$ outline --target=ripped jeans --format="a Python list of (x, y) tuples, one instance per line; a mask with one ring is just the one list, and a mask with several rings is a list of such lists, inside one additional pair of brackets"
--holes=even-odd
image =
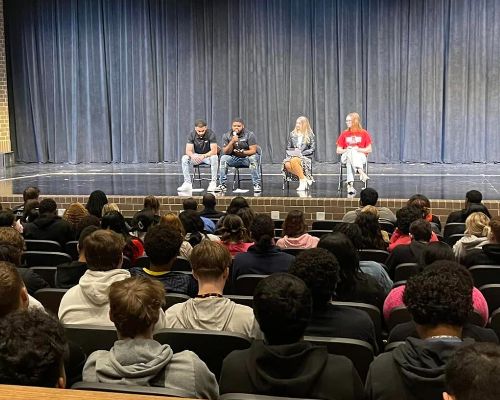
[(346, 164), (347, 176), (347, 183), (354, 181), (354, 175), (358, 169), (363, 170), (364, 166), (367, 162), (366, 154), (357, 151), (356, 149), (352, 148), (342, 154), (341, 159), (341, 163)]
[(247, 157), (238, 157), (230, 155), (222, 155), (220, 159), (219, 175), (219, 179), (220, 183), (225, 185), (227, 180), (227, 173), (228, 167), (245, 167), (250, 169), (251, 176), (253, 185), (260, 185), (261, 183), (259, 172), (260, 155), (256, 153), (252, 155)]

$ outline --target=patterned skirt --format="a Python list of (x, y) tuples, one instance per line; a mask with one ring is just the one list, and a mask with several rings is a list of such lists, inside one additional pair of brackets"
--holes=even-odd
[[(312, 174), (312, 161), (309, 157), (303, 156), (298, 157), (301, 159), (303, 171), (306, 178), (314, 181)], [(285, 167), (285, 163), (290, 161), (293, 157), (288, 156), (283, 160), (282, 165), (282, 174), (284, 179), (288, 181), (298, 181), (298, 177), (295, 175), (287, 171)]]

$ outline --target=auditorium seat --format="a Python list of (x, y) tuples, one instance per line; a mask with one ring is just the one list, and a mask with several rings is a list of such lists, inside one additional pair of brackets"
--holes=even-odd
[[(158, 396), (179, 397), (179, 393), (166, 388), (150, 386), (125, 385), (93, 382), (77, 382), (71, 386), (71, 389), (104, 392), (112, 392), (117, 393), (143, 395), (139, 397), (142, 399), (145, 396)], [(99, 399), (100, 398), (105, 398), (96, 394), (95, 398)], [(127, 396), (126, 399), (135, 398), (131, 396)], [(72, 397), (76, 398), (74, 393)], [(108, 395), (105, 397), (107, 400)]]
[(475, 265), (469, 268), (469, 269), (474, 281), (474, 286), (479, 288), (479, 287), (490, 284), (500, 284), (500, 265)]
[(148, 256), (144, 255), (137, 258), (134, 264), (134, 267), (143, 268), (149, 268), (150, 266), (150, 261)]
[(382, 230), (386, 231), (391, 236), (395, 229), (395, 225), (390, 221), (383, 219), (379, 219), (379, 221), (378, 222), (381, 229)]
[(33, 272), (37, 274), (47, 282), (51, 288), (55, 288), (55, 278), (57, 270), (57, 267), (49, 266), (51, 267), (43, 266), (37, 266), (29, 268), (33, 271)]
[(223, 296), (227, 298), (238, 304), (244, 305), (253, 308), (253, 296), (243, 295), (238, 295), (232, 294), (230, 295), (225, 295)]
[(235, 333), (203, 330), (187, 329), (164, 329), (154, 333), (154, 339), (163, 344), (168, 344), (175, 353), (187, 350), (193, 351), (205, 362), (210, 370), (219, 378), (223, 360), (230, 353), (235, 350), (241, 350), (249, 348), (251, 344), (251, 340), (245, 336)]
[(498, 309), (496, 309), (492, 314), (491, 312), (490, 323), (490, 327), (492, 328), (499, 338), (500, 338), (500, 308)]
[(401, 345), (402, 345), (406, 342), (404, 341), (395, 341), (397, 342), (392, 342), (387, 344), (384, 349), (384, 352), (390, 352), (392, 351)]
[(457, 241), (458, 241), (466, 235), (462, 233), (463, 234), (453, 234), (449, 236), (444, 238), (444, 240), (449, 246), (453, 247)]
[(488, 284), (483, 286), (479, 287), (479, 289), (485, 298), (488, 304), (489, 312), (491, 314), (500, 307), (500, 284)]
[(364, 382), (366, 378), (370, 364), (374, 358), (374, 351), (372, 346), (368, 343), (364, 341), (355, 339), (305, 336), (304, 340), (316, 345), (327, 347), (329, 353), (333, 354), (346, 356), (348, 358), (352, 361), (362, 380)]
[(343, 220), (316, 220), (318, 221), (313, 221), (312, 224), (311, 230), (328, 230), (331, 232), (333, 228), (337, 225), (344, 222), (341, 221)]
[(33, 251), (56, 252), (63, 252), (62, 247), (59, 242), (50, 240), (42, 240), (30, 239), (26, 239), (25, 242), (27, 251)]
[(412, 276), (418, 273), (419, 271), (419, 267), (417, 263), (401, 263), (396, 266), (395, 269), (394, 277), (394, 281), (398, 282), (399, 281), (407, 280)]
[(71, 256), (73, 260), (78, 260), (79, 256), (78, 249), (78, 241), (70, 241), (66, 243), (64, 248), (64, 252)]
[(407, 322), (412, 320), (412, 316), (411, 315), (407, 309), (406, 306), (402, 305), (404, 306), (399, 306), (392, 309), (390, 313), (389, 317), (387, 321), (387, 327), (389, 331), (393, 329), (396, 325)]
[(370, 249), (360, 249), (359, 252), (360, 261), (374, 261), (385, 265), (386, 261), (389, 256), (389, 252), (385, 251), (386, 250)]
[(165, 304), (163, 308), (163, 310), (165, 310), (176, 304), (184, 302), (190, 299), (190, 296), (184, 294), (176, 293), (166, 293), (165, 300)]
[(306, 249), (300, 248), (286, 248), (281, 250), (286, 253), (294, 256), (298, 256), (299, 254), (305, 250)]
[(192, 272), (192, 268), (189, 260), (186, 259), (181, 257), (177, 257), (173, 265), (171, 270), (173, 271), (184, 272)]
[(23, 263), (25, 263), (28, 267), (37, 266), (56, 266), (60, 264), (71, 262), (72, 258), (68, 254), (59, 252), (33, 251), (25, 251), (22, 256)]
[(269, 275), (253, 274), (244, 274), (239, 276), (234, 283), (233, 292), (234, 294), (252, 296), (254, 292), (255, 288), (260, 281)]
[(57, 316), (62, 297), (63, 297), (67, 290), (68, 289), (46, 288), (37, 290), (34, 294), (33, 297), (41, 303), (47, 311), (49, 311)]
[(110, 350), (116, 340), (118, 340), (117, 332), (114, 326), (99, 326), (80, 324), (64, 324), (65, 333), (68, 340), (78, 345), (87, 357), (93, 352), (97, 350)]
[(454, 234), (462, 234), (465, 232), (466, 226), (465, 228), (465, 223), (449, 223), (445, 225), (443, 229), (443, 235), (446, 240), (449, 237)]
[(359, 302), (352, 302), (336, 301), (331, 302), (335, 305), (348, 307), (360, 310), (366, 312), (372, 321), (373, 322), (377, 339), (380, 339), (382, 335), (382, 316), (379, 308), (373, 305)]
[(332, 230), (310, 230), (308, 233), (313, 236), (320, 238), (324, 235), (332, 232), (330, 231)]

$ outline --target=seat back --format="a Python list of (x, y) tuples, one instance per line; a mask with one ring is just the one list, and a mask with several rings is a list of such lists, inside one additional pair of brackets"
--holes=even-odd
[(379, 308), (373, 305), (364, 303), (356, 302), (350, 302), (334, 301), (333, 304), (336, 305), (348, 307), (360, 310), (366, 312), (372, 321), (374, 325), (375, 331), (377, 338), (381, 338), (382, 330), (382, 316)]
[(132, 263), (130, 259), (128, 257), (124, 256), (123, 257), (122, 268), (124, 269), (128, 269), (132, 268)]
[(496, 309), (500, 308), (500, 284), (488, 284), (480, 287), (479, 289), (485, 298), (488, 304), (489, 312), (491, 315)]
[(150, 262), (149, 257), (144, 255), (145, 256), (138, 257), (135, 262), (134, 265), (134, 267), (143, 268), (149, 268), (150, 266)]
[(283, 250), (281, 251), (294, 256), (298, 256), (299, 254), (305, 250), (306, 249), (298, 248), (287, 248), (283, 249), (280, 250)]
[(469, 268), (469, 272), (470, 272), (473, 278), (474, 284), (475, 287), (479, 287), (490, 284), (500, 284), (500, 265), (476, 265)]
[(34, 294), (33, 297), (37, 300), (44, 306), (45, 310), (50, 312), (57, 316), (59, 308), (62, 298), (67, 291), (67, 289), (45, 288), (37, 290)]
[(443, 230), (443, 235), (445, 239), (454, 234), (462, 234), (465, 232), (466, 226), (465, 228), (465, 223), (446, 223)]
[(381, 229), (385, 231), (390, 235), (394, 232), (395, 228), (395, 225), (390, 221), (383, 219), (379, 219), (379, 225)]
[(22, 256), (23, 261), (28, 267), (37, 266), (55, 266), (72, 261), (72, 258), (68, 254), (60, 252), (33, 251), (32, 251), (25, 251)]
[(385, 251), (386, 250), (370, 249), (360, 249), (359, 252), (360, 261), (374, 261), (385, 265), (388, 257), (389, 257), (389, 252)]
[(177, 257), (173, 265), (171, 270), (173, 271), (177, 271), (181, 272), (183, 271), (188, 272), (192, 272), (192, 268), (190, 262), (186, 259), (181, 257)]
[(190, 296), (184, 294), (176, 293), (166, 293), (165, 300), (165, 304), (163, 308), (165, 310), (176, 304), (185, 302), (186, 301), (190, 299)]
[(384, 349), (384, 352), (390, 352), (392, 351), (401, 345), (402, 345), (406, 342), (404, 341), (396, 341), (387, 344)]
[(269, 275), (253, 274), (244, 274), (237, 277), (234, 283), (233, 292), (234, 294), (252, 296), (254, 292), (255, 288), (260, 281)]
[(389, 331), (393, 329), (396, 325), (403, 323), (408, 322), (412, 320), (412, 316), (411, 315), (407, 309), (406, 306), (399, 306), (391, 310), (389, 317), (387, 321), (387, 327)]
[(274, 228), (277, 229), (281, 229), (284, 222), (284, 220), (282, 219), (275, 219), (277, 220), (273, 220), (274, 224)]
[(494, 331), (497, 335), (499, 338), (500, 336), (500, 309), (496, 309), (491, 315), (490, 322), (490, 326)]
[(247, 306), (253, 308), (253, 296), (241, 295), (225, 295), (227, 298), (235, 302), (235, 303)]
[(449, 236), (444, 238), (444, 241), (449, 245), (453, 247), (457, 241), (458, 241), (466, 235), (464, 234), (453, 234)]
[(394, 281), (399, 282), (397, 281), (407, 280), (412, 276), (418, 273), (419, 271), (419, 267), (417, 263), (401, 263), (396, 266), (394, 276)]
[(251, 340), (243, 335), (227, 332), (212, 331), (185, 329), (164, 329), (154, 333), (154, 339), (163, 344), (169, 344), (172, 349), (175, 353), (186, 350), (194, 351), (207, 365), (210, 370), (219, 378), (223, 360), (230, 353), (235, 350), (241, 350), (249, 348), (251, 344)]
[(79, 256), (78, 249), (78, 241), (70, 241), (66, 243), (64, 248), (64, 252), (72, 257), (73, 260), (78, 260)]
[(57, 252), (61, 252), (63, 251), (62, 247), (59, 242), (50, 240), (45, 240), (25, 239), (26, 249), (29, 251), (34, 251)]
[(313, 236), (320, 238), (324, 235), (332, 232), (330, 231), (332, 230), (310, 230), (308, 233)]
[(362, 381), (364, 382), (366, 378), (370, 364), (374, 358), (374, 351), (372, 347), (369, 343), (356, 339), (323, 337), (305, 336), (304, 340), (316, 345), (325, 346), (330, 354), (343, 355), (350, 359), (353, 363)]
[(331, 231), (337, 224), (343, 223), (343, 221), (341, 220), (316, 220), (318, 221), (313, 221), (312, 225), (311, 230), (327, 230)]
[(55, 276), (57, 271), (57, 267), (48, 267), (42, 266), (44, 267), (40, 267), (36, 266), (38, 267), (32, 267), (30, 268), (33, 272), (37, 274), (48, 283), (51, 288), (55, 288)]
[(98, 326), (74, 324), (64, 324), (65, 333), (68, 340), (78, 345), (87, 357), (93, 352), (99, 350), (110, 350), (118, 339), (117, 332), (114, 326)]

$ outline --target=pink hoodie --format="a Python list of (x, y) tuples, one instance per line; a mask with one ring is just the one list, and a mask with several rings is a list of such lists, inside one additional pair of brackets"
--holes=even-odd
[(296, 238), (292, 238), (285, 236), (277, 241), (276, 245), (281, 248), (286, 249), (292, 248), (307, 249), (317, 247), (319, 240), (320, 239), (307, 233), (306, 233)]

